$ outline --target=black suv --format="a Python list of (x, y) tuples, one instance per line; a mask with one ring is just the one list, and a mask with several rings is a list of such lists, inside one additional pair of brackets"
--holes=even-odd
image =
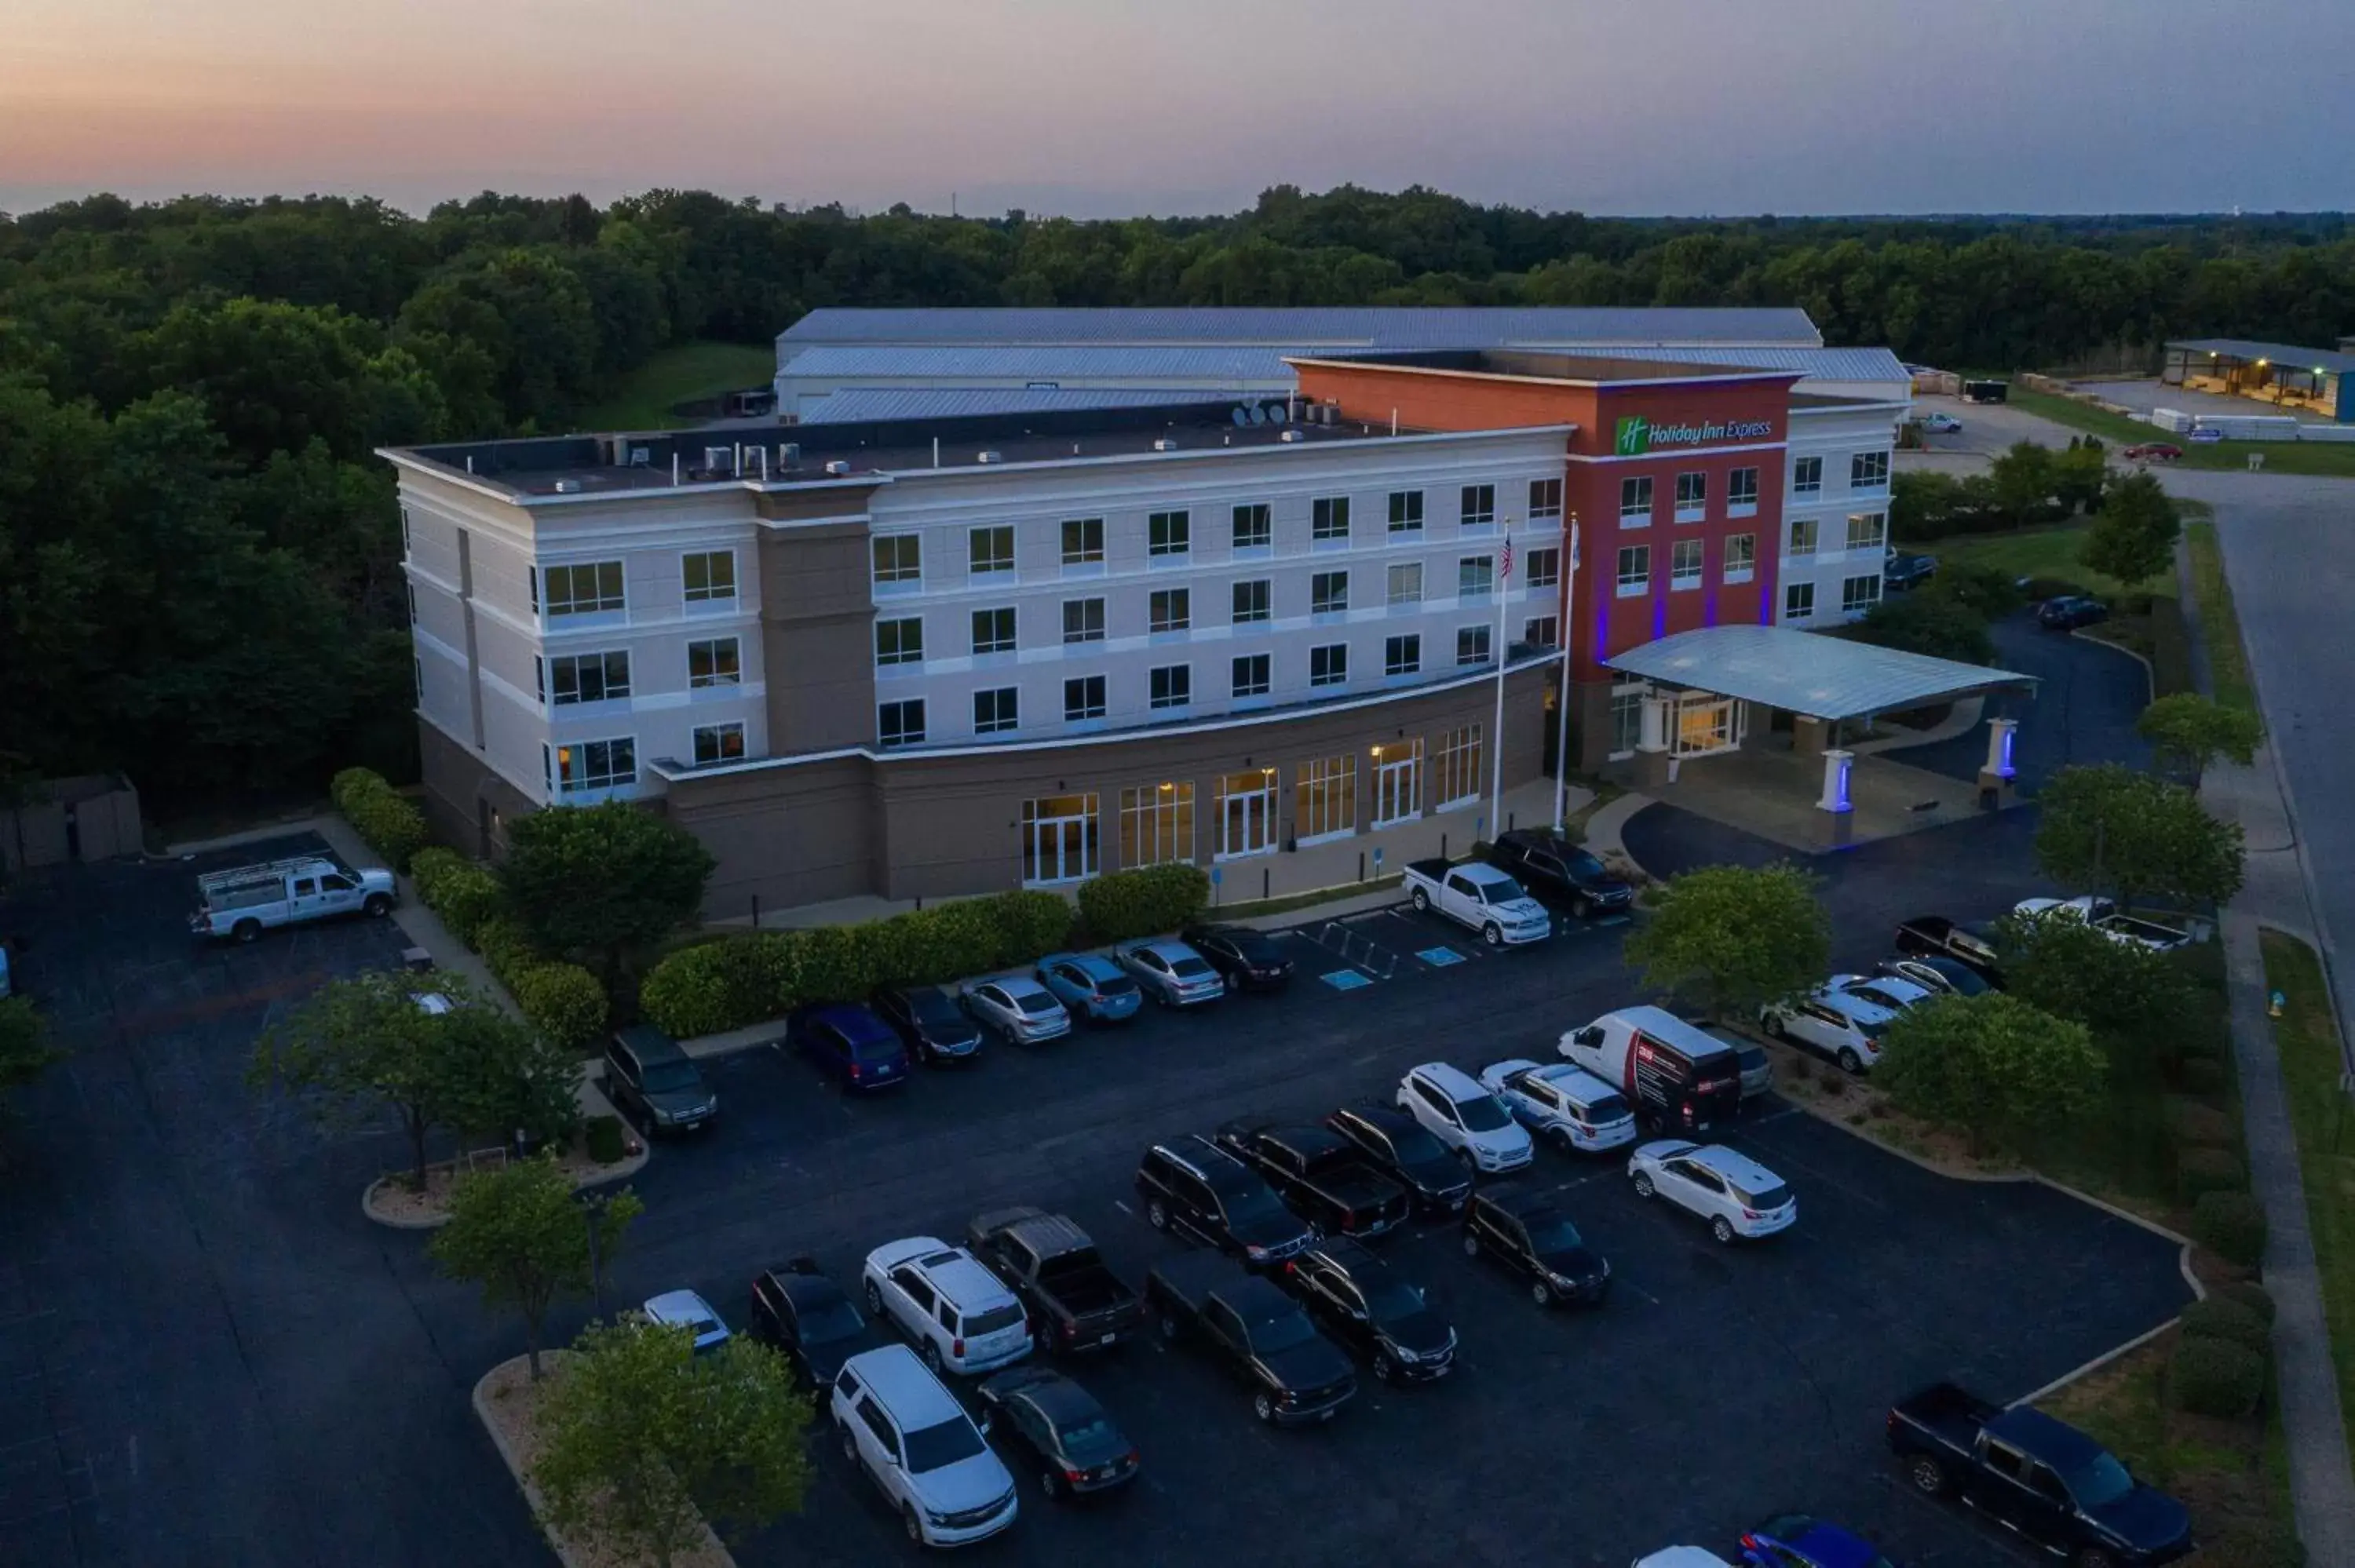
[(1283, 1283), (1301, 1301), (1322, 1331), (1347, 1349), (1370, 1361), (1377, 1378), (1383, 1382), (1429, 1382), (1445, 1375), (1452, 1368), (1457, 1342), (1453, 1328), (1429, 1306), (1422, 1290), (1407, 1282), (1361, 1244), (1342, 1237), (1321, 1241), (1285, 1264)]
[(1327, 1118), (1325, 1125), (1352, 1143), (1374, 1167), (1406, 1186), (1419, 1213), (1428, 1215), (1446, 1215), (1461, 1212), (1474, 1187), (1464, 1165), (1412, 1116), (1389, 1107), (1370, 1106), (1340, 1109)]
[(1156, 1143), (1144, 1156), (1135, 1181), (1150, 1225), (1192, 1237), (1227, 1253), (1240, 1255), (1254, 1267), (1277, 1264), (1305, 1249), (1315, 1238), (1312, 1230), (1284, 1205), (1268, 1184), (1237, 1160), (1198, 1134)]
[(1185, 927), (1179, 937), (1225, 979), (1231, 991), (1276, 991), (1286, 988), (1293, 975), (1294, 964), (1273, 939), (1254, 928), (1227, 925), (1197, 925)]
[(1579, 918), (1624, 911), (1634, 904), (1633, 885), (1615, 876), (1593, 853), (1551, 834), (1529, 831), (1508, 831), (1489, 848), (1487, 861), (1512, 874), (1531, 895), (1549, 906), (1565, 908)]
[(1545, 1196), (1513, 1182), (1505, 1182), (1476, 1193), (1466, 1211), (1462, 1246), (1468, 1256), (1491, 1255), (1529, 1277), (1530, 1298), (1542, 1308), (1568, 1301), (1599, 1304), (1607, 1293), (1611, 1270), (1607, 1261), (1587, 1245), (1572, 1223)]
[(835, 1375), (850, 1357), (888, 1342), (862, 1316), (838, 1285), (820, 1271), (814, 1259), (799, 1257), (759, 1276), (752, 1283), (750, 1330), (754, 1338), (781, 1351), (802, 1377), (819, 1389), (830, 1387)]
[(638, 1023), (617, 1032), (609, 1043), (604, 1060), (605, 1092), (617, 1109), (635, 1112), (649, 1134), (701, 1129), (716, 1116), (717, 1098), (694, 1063), (669, 1036), (652, 1025)]

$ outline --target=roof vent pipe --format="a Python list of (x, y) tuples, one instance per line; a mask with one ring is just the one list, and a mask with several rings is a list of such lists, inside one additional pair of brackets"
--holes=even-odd
[(932, 443), (932, 467), (938, 469), (941, 465), (941, 450), (940, 437), (934, 436)]
[(471, 476), (474, 471), (474, 461), (472, 454), (468, 454), (465, 459), (466, 472)]
[(847, 475), (851, 471), (851, 463), (844, 460), (836, 460), (827, 462), (825, 466), (825, 471), (827, 475), (837, 477)]
[(734, 444), (734, 461), (731, 471), (735, 477), (742, 477), (744, 446), (741, 441)]
[(1396, 437), (1398, 433), (1398, 409), (1393, 406), (1391, 416), (1390, 433), (1391, 437)]
[(675, 449), (673, 453), (672, 474), (671, 482), (674, 486), (677, 486), (680, 482), (681, 477), (681, 458), (679, 452)]

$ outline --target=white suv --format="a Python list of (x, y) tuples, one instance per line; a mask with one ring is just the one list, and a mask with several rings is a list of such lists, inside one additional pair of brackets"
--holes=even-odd
[(860, 1353), (846, 1361), (832, 1384), (829, 1407), (847, 1457), (860, 1466), (899, 1511), (909, 1538), (921, 1545), (954, 1546), (982, 1540), (1012, 1525), (1018, 1513), (1014, 1479), (961, 1405), (906, 1347), (892, 1345)]
[(1636, 1134), (1635, 1116), (1625, 1099), (1603, 1080), (1567, 1062), (1544, 1065), (1526, 1059), (1509, 1059), (1482, 1069), (1478, 1081), (1497, 1095), (1534, 1137), (1543, 1138), (1563, 1151), (1606, 1151), (1634, 1141)]
[(1663, 1140), (1640, 1145), (1630, 1157), (1628, 1171), (1637, 1195), (1647, 1200), (1659, 1195), (1707, 1220), (1717, 1241), (1729, 1244), (1739, 1238), (1757, 1239), (1785, 1230), (1796, 1220), (1796, 1198), (1777, 1176), (1738, 1152), (1721, 1145), (1702, 1146), (1681, 1140)]
[(873, 1316), (889, 1317), (919, 1349), (933, 1372), (985, 1372), (1023, 1359), (1033, 1350), (1031, 1330), (1021, 1304), (998, 1277), (964, 1249), (929, 1236), (894, 1241), (869, 1253), (863, 1270), (866, 1298)]
[(1497, 1174), (1518, 1170), (1530, 1163), (1534, 1145), (1502, 1101), (1469, 1075), (1448, 1063), (1428, 1063), (1409, 1070), (1397, 1091), (1396, 1103), (1479, 1174)]
[(1931, 997), (1927, 990), (1899, 978), (1837, 975), (1808, 996), (1793, 1001), (1769, 1003), (1761, 1010), (1760, 1025), (1768, 1035), (1829, 1059), (1852, 1075), (1861, 1074), (1878, 1062), (1881, 1053), (1881, 1036), (1903, 1012)]

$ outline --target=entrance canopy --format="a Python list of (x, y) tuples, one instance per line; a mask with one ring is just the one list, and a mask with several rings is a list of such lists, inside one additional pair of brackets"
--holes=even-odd
[(1821, 633), (1755, 625), (1727, 625), (1683, 632), (1636, 647), (1604, 662), (1611, 669), (1667, 685), (1701, 690), (1828, 721), (1902, 711), (2002, 687), (2035, 688), (2033, 676), (1878, 647)]

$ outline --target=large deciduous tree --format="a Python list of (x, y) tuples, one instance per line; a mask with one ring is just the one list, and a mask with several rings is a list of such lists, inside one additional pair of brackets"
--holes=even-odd
[(2156, 476), (2145, 472), (2119, 478), (2113, 483), (2080, 549), (2080, 562), (2090, 570), (2112, 577), (2129, 588), (2171, 572), (2180, 525), (2178, 510)]
[(569, 1178), (550, 1159), (532, 1159), (460, 1177), (451, 1196), (449, 1221), (432, 1239), (428, 1249), (446, 1276), (480, 1286), (486, 1307), (517, 1311), (525, 1322), (530, 1374), (536, 1381), (542, 1376), (541, 1349), (546, 1316), (559, 1297), (587, 1295), (620, 1247), (630, 1224), (644, 1209), (638, 1198), (626, 1191), (609, 1199), (581, 1201)]
[(2087, 1028), (2116, 1069), (2147, 1072), (2158, 1057), (2179, 1054), (2188, 1039), (2203, 1030), (2205, 1019), (2198, 985), (2178, 959), (2138, 943), (2119, 941), (2084, 921), (2062, 916), (2007, 919), (1998, 938), (2008, 994)]
[(515, 822), (503, 874), (510, 906), (540, 945), (557, 952), (588, 956), (602, 965), (609, 980), (620, 976), (627, 953), (651, 945), (695, 917), (714, 861), (699, 842), (683, 828), (626, 803), (610, 802), (590, 807), (549, 809)]
[(2222, 904), (2241, 887), (2244, 866), (2243, 835), (2238, 824), (2221, 821), (2204, 810), (2193, 790), (2118, 764), (2063, 768), (2046, 782), (2039, 797), (2040, 820), (2034, 847), (2044, 874), (2068, 885), (2111, 893), (2123, 906), (2147, 895)]
[(1902, 1014), (1889, 1027), (1873, 1076), (1901, 1110), (1962, 1130), (1975, 1157), (1998, 1142), (2011, 1146), (2036, 1129), (2065, 1123), (2090, 1109), (2105, 1078), (2105, 1061), (2083, 1024), (2057, 1017), (2008, 992), (1990, 992), (1973, 997), (1948, 996), (1927, 1001)]
[(1760, 869), (1713, 865), (1671, 878), (1653, 904), (1651, 916), (1625, 942), (1625, 958), (1654, 991), (1697, 1001), (1717, 1017), (1729, 1018), (1820, 981), (1828, 962), (1829, 926), (1812, 879), (1794, 865), (1781, 864)]

